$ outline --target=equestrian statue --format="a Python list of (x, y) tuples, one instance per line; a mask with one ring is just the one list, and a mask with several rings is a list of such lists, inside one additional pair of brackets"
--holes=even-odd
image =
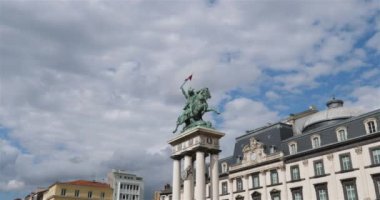
[(208, 88), (204, 88), (196, 91), (190, 87), (186, 92), (183, 87), (187, 81), (193, 79), (191, 74), (184, 82), (180, 87), (181, 90), (186, 99), (186, 103), (180, 116), (178, 117), (175, 130), (172, 132), (175, 133), (179, 126), (185, 123), (182, 132), (188, 129), (193, 127), (200, 126), (210, 128), (212, 128), (212, 124), (208, 121), (204, 121), (202, 118), (205, 113), (211, 111), (217, 114), (221, 114), (215, 110), (208, 107), (207, 100), (211, 98), (210, 92), (209, 92)]

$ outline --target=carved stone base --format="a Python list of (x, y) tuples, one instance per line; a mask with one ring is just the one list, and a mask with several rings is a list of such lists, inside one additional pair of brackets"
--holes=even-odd
[(183, 127), (183, 130), (180, 132), (183, 132), (187, 130), (192, 128), (199, 127), (212, 128), (212, 123), (208, 121), (199, 120), (201, 121), (197, 121), (192, 123), (187, 126)]

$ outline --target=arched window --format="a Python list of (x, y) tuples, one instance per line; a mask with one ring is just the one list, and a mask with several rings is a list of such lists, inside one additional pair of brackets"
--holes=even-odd
[(365, 120), (364, 123), (367, 135), (368, 134), (369, 134), (377, 132), (377, 122), (375, 118), (369, 118)]
[(251, 194), (252, 200), (261, 200), (261, 193), (260, 193), (256, 191)]
[(291, 142), (287, 145), (289, 145), (289, 152), (291, 155), (297, 153), (297, 143), (295, 142)]
[(347, 140), (347, 128), (345, 127), (340, 127), (336, 129), (337, 138), (338, 142)]
[(311, 138), (312, 148), (317, 148), (321, 146), (321, 142), (320, 137), (319, 135), (315, 135), (311, 136)]
[(239, 195), (234, 199), (239, 200), (244, 200), (244, 197), (240, 195)]

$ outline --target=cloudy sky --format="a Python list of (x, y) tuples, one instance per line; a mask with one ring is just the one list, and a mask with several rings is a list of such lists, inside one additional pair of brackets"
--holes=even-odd
[(207, 1), (203, 0), (179, 1), (168, 0), (162, 1), (99, 1), (82, 0), (62, 1), (36, 0), (22, 1), (0, 0), (0, 199), (4, 200), (22, 197), (38, 187), (48, 186), (54, 182), (76, 179), (102, 180), (112, 168), (124, 169), (144, 177), (146, 186), (146, 199), (150, 200), (154, 190), (162, 189), (163, 185), (171, 181), (171, 168), (170, 151), (167, 141), (172, 135), (176, 120), (184, 104), (184, 98), (180, 92), (179, 87), (188, 75), (193, 74), (193, 80), (187, 85), (194, 88), (209, 87), (212, 97), (209, 104), (223, 112), (218, 116), (207, 113), (207, 118), (212, 121), (217, 129), (226, 132), (226, 137), (222, 139), (222, 157), (232, 154), (234, 138), (251, 129), (286, 118), (289, 114), (302, 111), (315, 104), (321, 110), (325, 109), (324, 103), (333, 96), (343, 99), (346, 105), (366, 111), (380, 108), (380, 5), (379, 1), (326, 1)]

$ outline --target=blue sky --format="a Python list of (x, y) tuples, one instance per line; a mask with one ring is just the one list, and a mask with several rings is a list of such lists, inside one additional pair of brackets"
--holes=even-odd
[(158, 1), (35, 1), (0, 1), (0, 199), (5, 200), (23, 196), (39, 187), (45, 187), (55, 182), (77, 179), (95, 179), (102, 180), (111, 169), (122, 169), (144, 176), (146, 183), (146, 198), (150, 198), (155, 190), (162, 189), (163, 185), (171, 181), (171, 170), (170, 149), (167, 143), (184, 103), (184, 99), (179, 88), (185, 78), (192, 74), (194, 79), (185, 86), (196, 88), (209, 87), (212, 97), (209, 104), (223, 112), (220, 116), (209, 114), (205, 117), (212, 121), (219, 130), (227, 132), (222, 141), (222, 157), (232, 154), (234, 138), (249, 130), (284, 119), (291, 113), (301, 112), (313, 104), (323, 111), (327, 100), (334, 96), (345, 101), (345, 106), (364, 112), (380, 108), (378, 101), (380, 97), (380, 32), (380, 6), (378, 1), (192, 1), (188, 2)]

